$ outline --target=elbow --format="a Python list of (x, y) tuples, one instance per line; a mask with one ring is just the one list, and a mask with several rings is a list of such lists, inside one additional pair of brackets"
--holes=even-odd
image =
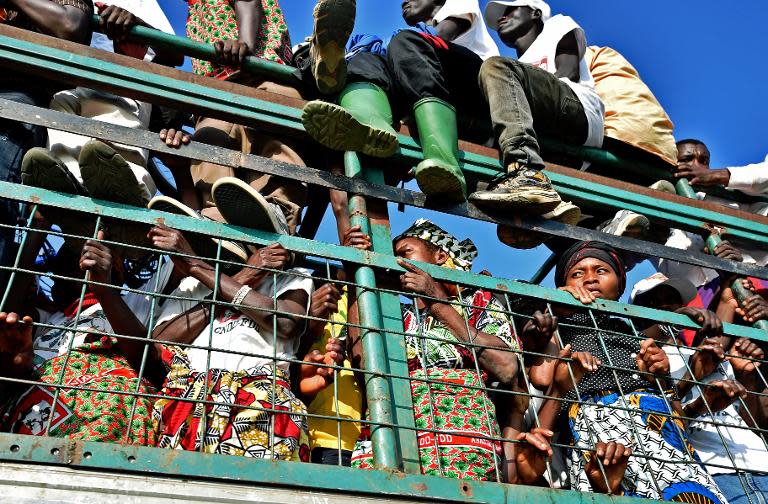
[(86, 43), (91, 34), (90, 30), (84, 16), (79, 16), (75, 17), (69, 16), (63, 16), (57, 24), (51, 27), (51, 34), (56, 37), (61, 39), (79, 43)]
[(508, 387), (513, 385), (518, 373), (518, 364), (516, 356), (512, 355), (511, 358), (506, 358), (496, 367), (495, 378), (500, 384), (502, 386)]

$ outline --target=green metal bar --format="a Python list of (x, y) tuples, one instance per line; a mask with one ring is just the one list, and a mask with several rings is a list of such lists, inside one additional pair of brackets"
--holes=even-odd
[(535, 284), (540, 284), (547, 276), (557, 263), (558, 257), (556, 253), (551, 253), (542, 265), (533, 276), (530, 281), (530, 283)]
[[(389, 371), (386, 357), (384, 336), (380, 331), (369, 328), (382, 328), (383, 324), (378, 296), (375, 291), (376, 283), (374, 270), (367, 266), (358, 266), (355, 271), (358, 311), (361, 325), (367, 329), (361, 329), (364, 365), (365, 369), (373, 374), (366, 374), (366, 385), (368, 413), (372, 421), (387, 425), (371, 425), (371, 437), (375, 466), (380, 469), (402, 469), (402, 463), (398, 455), (396, 438), (394, 430), (391, 426), (394, 422), (390, 384), (386, 378), (375, 373), (385, 373)], [(362, 231), (367, 234), (371, 234), (365, 199), (359, 195), (350, 195), (349, 201), (350, 222), (352, 226), (360, 226)], [(362, 171), (356, 153), (348, 152), (344, 156), (345, 174), (350, 177), (360, 177)]]
[[(214, 116), (223, 114), (242, 118), (242, 122), (284, 127), (303, 132), (299, 110), (269, 102), (209, 88), (198, 84), (125, 67), (95, 58), (78, 55), (6, 36), (0, 36), (0, 60), (13, 61), (26, 67), (33, 67), (42, 72), (86, 79), (96, 87), (105, 86), (125, 89), (126, 93), (137, 92), (159, 100), (174, 101), (189, 108), (199, 107)], [(650, 217), (675, 222), (682, 225), (699, 228), (708, 223), (717, 223), (727, 227), (736, 236), (768, 244), (768, 225), (665, 201), (612, 188), (608, 192), (602, 185), (551, 172), (550, 176), (559, 192), (573, 199), (619, 209), (627, 208)], [(470, 153), (462, 153), (464, 171), (486, 178), (497, 174), (500, 167), (497, 159)], [(400, 153), (394, 160), (411, 165), (423, 158), (421, 150), (412, 138), (400, 135)]]
[[(169, 34), (159, 30), (143, 26), (134, 26), (128, 33), (128, 38), (134, 41), (144, 43), (153, 47), (177, 51), (194, 58), (210, 61), (216, 61), (216, 54), (212, 45), (196, 42), (184, 37)], [(247, 56), (241, 67), (248, 72), (276, 81), (291, 84), (299, 83), (295, 68), (252, 56)], [(94, 30), (98, 30), (100, 26), (100, 19), (98, 15), (93, 15), (92, 20)]]
[(461, 502), (499, 504), (521, 502), (549, 502), (553, 504), (627, 504), (644, 502), (638, 499), (516, 485), (509, 485), (379, 471), (366, 471), (344, 467), (292, 462), (279, 462), (242, 457), (95, 442), (83, 442), (66, 439), (0, 433), (0, 460), (25, 463), (40, 463), (89, 470), (121, 471), (160, 476), (175, 476), (204, 481), (209, 479), (284, 487), (309, 492), (319, 489), (375, 497), (389, 496), (395, 502), (398, 497), (429, 502)]
[[(111, 202), (94, 200), (90, 198), (71, 195), (0, 181), (0, 194), (7, 198), (34, 203), (45, 201), (46, 205), (86, 212), (109, 218), (114, 218), (153, 225), (159, 221), (182, 231), (197, 232), (224, 239), (259, 245), (266, 245), (277, 242), (294, 252), (398, 272), (403, 272), (393, 256), (372, 252), (364, 252), (353, 248), (309, 240), (303, 238), (276, 234), (177, 215), (149, 210)], [(584, 307), (570, 295), (560, 291), (509, 279), (497, 278), (434, 266), (429, 264), (418, 265), (437, 280), (533, 298), (574, 307)], [(610, 301), (598, 300), (590, 308), (617, 315), (630, 316), (693, 328), (697, 327), (688, 317), (678, 314)], [(732, 324), (724, 324), (726, 334), (768, 341), (768, 335), (756, 329)]]
[[(405, 348), (405, 339), (402, 335), (404, 331), (400, 298), (399, 294), (390, 292), (378, 292), (386, 338), (384, 342), (386, 357), (391, 375), (390, 382), (392, 396), (393, 412), (397, 425), (404, 427), (396, 430), (404, 472), (420, 474), (421, 468), (413, 408), (413, 398), (409, 374), (408, 360)], [(373, 252), (390, 257), (394, 255), (387, 205), (384, 201), (373, 201), (369, 198), (368, 213)], [(361, 173), (365, 180), (373, 184), (384, 185), (384, 175), (381, 169), (368, 167)], [(358, 161), (357, 155), (346, 154)]]
[[(730, 284), (739, 305), (743, 307), (743, 303), (754, 294), (747, 290), (742, 284), (739, 277)], [(698, 199), (697, 195), (687, 179), (679, 179), (675, 185), (678, 195), (692, 199)], [(706, 245), (709, 253), (714, 255), (715, 248), (722, 243), (722, 239), (719, 233), (715, 231), (710, 234), (706, 240)], [(768, 333), (768, 320), (759, 320), (752, 325), (757, 328)]]

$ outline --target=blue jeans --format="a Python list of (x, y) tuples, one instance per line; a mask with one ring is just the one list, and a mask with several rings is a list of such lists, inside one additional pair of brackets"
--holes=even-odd
[[(38, 146), (45, 146), (45, 128), (28, 124), (0, 118), (0, 181), (5, 182), (20, 183), (21, 162), (24, 155), (28, 149)], [(31, 105), (48, 106), (50, 98), (39, 92), (32, 92), (0, 89), (0, 98)], [(0, 265), (7, 266), (13, 264), (15, 248), (14, 243), (15, 230), (0, 226)], [(0, 198), (0, 224), (7, 225), (16, 225), (22, 214), (21, 205), (16, 201)], [(9, 271), (0, 270), (0, 286), (5, 286)]]
[[(728, 474), (714, 475), (713, 477), (719, 488), (730, 504), (747, 504), (751, 501), (754, 504), (764, 504), (768, 503), (768, 475), (757, 475), (746, 473), (739, 474)], [(749, 492), (749, 498), (745, 493), (745, 486)]]

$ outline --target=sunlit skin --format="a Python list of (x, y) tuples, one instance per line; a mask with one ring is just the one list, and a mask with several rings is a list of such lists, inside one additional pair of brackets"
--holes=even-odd
[(519, 6), (517, 7), (509, 7), (498, 20), (498, 34), (502, 41), (508, 46), (515, 46), (516, 41), (535, 27), (537, 21), (541, 20), (541, 11), (525, 6)]
[(577, 299), (585, 304), (590, 304), (597, 299), (618, 300), (620, 296), (619, 287), (619, 278), (616, 272), (604, 261), (591, 257), (587, 257), (575, 264), (567, 273), (565, 286), (559, 289), (569, 292)]
[(416, 238), (409, 237), (399, 240), (395, 245), (395, 255), (401, 258), (413, 261), (418, 261), (438, 265), (444, 264), (448, 257), (445, 252), (435, 247), (431, 247), (424, 241)]
[(678, 168), (685, 167), (691, 165), (697, 166), (702, 169), (709, 169), (711, 156), (710, 152), (706, 146), (701, 144), (695, 144), (685, 143), (678, 146), (678, 154), (677, 158)]
[(407, 0), (401, 3), (403, 18), (409, 26), (413, 26), (420, 22), (424, 22), (434, 17), (434, 16), (444, 3), (433, 0)]

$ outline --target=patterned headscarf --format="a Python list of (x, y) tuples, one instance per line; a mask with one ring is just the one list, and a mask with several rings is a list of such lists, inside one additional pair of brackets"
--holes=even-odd
[(557, 264), (555, 274), (555, 283), (557, 287), (563, 287), (566, 283), (566, 277), (570, 269), (583, 259), (588, 258), (595, 258), (604, 262), (612, 268), (619, 278), (619, 295), (623, 294), (626, 286), (626, 269), (619, 253), (611, 246), (601, 242), (593, 241), (584, 241), (576, 243), (564, 252)]
[(419, 219), (405, 231), (394, 239), (393, 244), (402, 239), (409, 237), (420, 239), (433, 245), (446, 252), (458, 270), (470, 271), (474, 260), (478, 254), (477, 248), (471, 240), (467, 239), (460, 241), (452, 235), (427, 219)]

